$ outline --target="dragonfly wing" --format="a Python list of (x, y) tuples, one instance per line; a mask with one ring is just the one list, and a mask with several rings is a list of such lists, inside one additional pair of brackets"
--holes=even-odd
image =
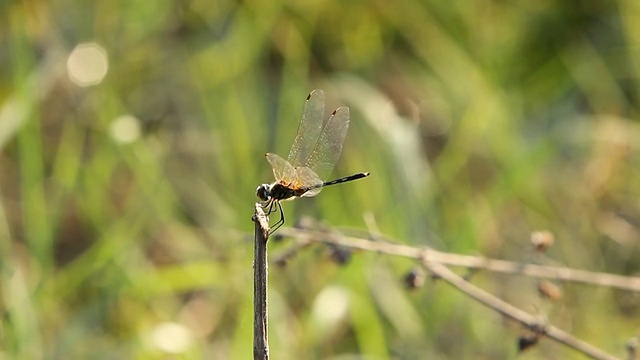
[(312, 197), (316, 195), (320, 192), (322, 188), (323, 182), (313, 170), (307, 167), (300, 167), (295, 169), (296, 173), (296, 180), (294, 183), (294, 187), (305, 188), (311, 188), (308, 191), (300, 196), (307, 197)]
[(349, 107), (341, 107), (333, 112), (323, 129), (313, 149), (309, 155), (306, 161), (302, 166), (312, 169), (319, 177), (324, 179), (330, 174), (340, 155), (342, 150), (342, 146), (349, 126)]
[(292, 166), (297, 167), (302, 166), (307, 160), (314, 148), (322, 130), (324, 113), (324, 94), (322, 90), (316, 89), (309, 94), (305, 103), (301, 117), (297, 133), (293, 143), (287, 160)]
[(274, 176), (276, 180), (283, 180), (286, 182), (292, 182), (295, 176), (295, 170), (291, 164), (276, 154), (272, 153), (267, 153), (266, 157), (271, 166), (273, 170)]
[(308, 191), (301, 195), (303, 197), (313, 197), (317, 195), (322, 189), (322, 187), (318, 187), (313, 189), (312, 189)]

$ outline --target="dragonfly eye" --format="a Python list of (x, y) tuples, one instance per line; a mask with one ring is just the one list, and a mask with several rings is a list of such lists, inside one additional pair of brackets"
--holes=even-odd
[(269, 199), (270, 195), (270, 185), (268, 184), (262, 184), (256, 189), (256, 193), (257, 197), (263, 201), (267, 201)]

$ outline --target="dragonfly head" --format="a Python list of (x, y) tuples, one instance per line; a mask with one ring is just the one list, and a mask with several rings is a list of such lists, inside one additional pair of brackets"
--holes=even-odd
[(270, 184), (262, 184), (257, 188), (256, 193), (257, 197), (263, 201), (268, 201), (271, 196), (271, 188)]

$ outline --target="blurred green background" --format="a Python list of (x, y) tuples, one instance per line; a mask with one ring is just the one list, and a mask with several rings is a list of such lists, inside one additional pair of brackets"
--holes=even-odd
[[(100, 1), (0, 1), (0, 359), (247, 359), (252, 357), (252, 216), (256, 186), (274, 178), (263, 154), (269, 150), (286, 157), (307, 94), (316, 87), (326, 91), (327, 112), (345, 104), (351, 108), (351, 126), (335, 176), (370, 170), (370, 178), (324, 190), (320, 196), (284, 204), (289, 226), (306, 215), (332, 228), (375, 229), (411, 246), (429, 245), (445, 251), (631, 275), (640, 271), (640, 4), (636, 1), (358, 1)], [(321, 247), (301, 251), (285, 268), (270, 267), (270, 351), (273, 359), (514, 359), (521, 329), (439, 281), (409, 293), (399, 280), (414, 264), (409, 260), (358, 252), (345, 267), (335, 264)], [(563, 283), (564, 297), (552, 305), (537, 296), (535, 279), (479, 273), (472, 279), (477, 285), (621, 358), (626, 341), (639, 333), (640, 297), (634, 293)], [(526, 359), (579, 359), (583, 356), (550, 341), (544, 341), (519, 357)], [(535, 230), (553, 231), (557, 241), (544, 258), (533, 258), (528, 236)], [(293, 244), (287, 240), (270, 244), (272, 255)]]

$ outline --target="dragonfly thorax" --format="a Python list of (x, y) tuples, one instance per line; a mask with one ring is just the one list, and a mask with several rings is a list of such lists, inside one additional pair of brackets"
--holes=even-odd
[(263, 201), (274, 200), (284, 200), (289, 199), (293, 197), (300, 196), (305, 193), (308, 189), (295, 189), (280, 182), (277, 182), (272, 184), (263, 184), (258, 187), (256, 192), (258, 197)]

